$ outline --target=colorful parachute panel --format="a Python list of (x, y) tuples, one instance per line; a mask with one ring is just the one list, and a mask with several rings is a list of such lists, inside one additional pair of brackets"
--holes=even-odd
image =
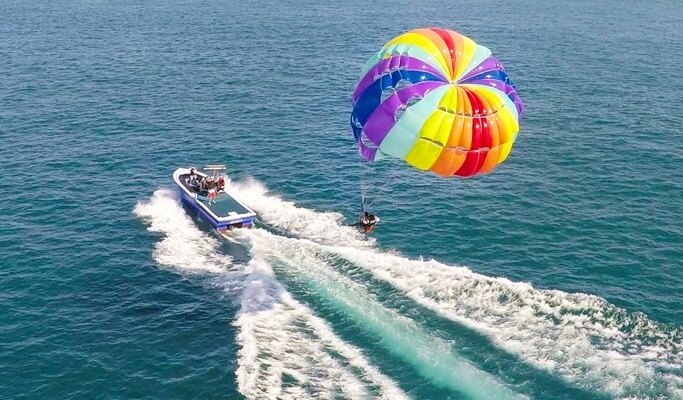
[(517, 94), (515, 86), (500, 63), (491, 54), (489, 49), (456, 32), (437, 28), (412, 30), (391, 40), (365, 64), (360, 80), (353, 94), (353, 110), (351, 116), (351, 126), (362, 157), (373, 162), (385, 156), (396, 157), (421, 170), (429, 170), (440, 175), (466, 177), (490, 172), (509, 155), (519, 129), (519, 117), (523, 111), (523, 105)]

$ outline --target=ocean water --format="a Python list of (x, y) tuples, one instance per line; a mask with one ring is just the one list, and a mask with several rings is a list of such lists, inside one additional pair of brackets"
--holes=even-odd
[[(0, 309), (0, 394), (11, 399), (245, 398), (250, 399), (683, 399), (683, 107), (676, 79), (683, 61), (683, 9), (677, 1), (473, 2), (350, 2), (112, 1), (4, 1), (0, 1)], [(527, 110), (517, 142), (508, 161), (490, 175), (469, 180), (446, 180), (392, 163), (379, 166), (374, 177), (376, 209), (383, 222), (369, 239), (347, 226), (358, 213), (362, 171), (347, 124), (351, 93), (363, 62), (390, 37), (419, 26), (439, 26), (457, 30), (492, 48), (516, 82)], [(259, 227), (226, 238), (214, 233), (180, 206), (170, 175), (177, 166), (228, 163), (231, 190), (261, 215)]]

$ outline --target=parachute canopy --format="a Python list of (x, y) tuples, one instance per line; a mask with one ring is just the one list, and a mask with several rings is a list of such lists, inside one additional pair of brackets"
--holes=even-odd
[(471, 177), (477, 174), (490, 172), (507, 158), (519, 130), (519, 118), (524, 109), (513, 83), (498, 60), (492, 56), (489, 49), (454, 31), (437, 28), (425, 28), (410, 31), (391, 40), (366, 63), (354, 92), (351, 125), (361, 157), (369, 161), (376, 161), (386, 156), (396, 157), (421, 170), (428, 170), (443, 176)]

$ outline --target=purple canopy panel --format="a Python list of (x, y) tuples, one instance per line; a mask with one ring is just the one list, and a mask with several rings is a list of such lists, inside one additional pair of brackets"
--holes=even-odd
[(444, 82), (426, 81), (409, 86), (394, 93), (390, 96), (371, 114), (363, 128), (363, 130), (370, 141), (378, 146), (395, 123), (395, 116), (400, 107), (404, 107), (411, 98), (416, 96), (423, 97), (430, 91), (445, 84)]
[(376, 157), (376, 154), (379, 148), (375, 148), (368, 146), (364, 143), (362, 139), (357, 141), (359, 153), (363, 159), (364, 159), (368, 161), (374, 161)]
[(364, 90), (374, 82), (378, 76), (381, 76), (384, 72), (389, 71), (392, 66), (408, 70), (423, 71), (428, 72), (437, 76), (441, 76), (443, 74), (430, 65), (421, 60), (407, 56), (397, 55), (380, 61), (370, 68), (363, 78), (359, 82), (353, 94), (353, 102), (356, 102)]

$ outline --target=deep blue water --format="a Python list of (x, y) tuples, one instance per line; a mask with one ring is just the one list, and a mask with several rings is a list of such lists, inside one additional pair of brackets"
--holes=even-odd
[[(391, 2), (320, 4), (316, 2), (63, 1), (0, 1), (0, 219), (0, 390), (5, 398), (371, 398), (510, 398), (518, 395), (542, 399), (683, 398), (683, 138), (683, 101), (676, 79), (683, 61), (683, 9), (677, 1), (605, 2)], [(369, 243), (344, 226), (339, 212), (350, 221), (358, 211), (361, 168), (347, 124), (351, 94), (361, 66), (387, 39), (419, 26), (440, 26), (460, 31), (492, 49), (511, 74), (527, 107), (520, 135), (509, 159), (491, 175), (469, 180), (446, 180), (396, 164), (380, 166), (374, 179), (390, 181), (374, 206), (383, 221)], [(199, 221), (188, 217), (173, 195), (171, 173), (177, 166), (225, 162), (243, 200), (262, 214), (262, 227), (237, 235), (236, 244), (212, 233)]]

